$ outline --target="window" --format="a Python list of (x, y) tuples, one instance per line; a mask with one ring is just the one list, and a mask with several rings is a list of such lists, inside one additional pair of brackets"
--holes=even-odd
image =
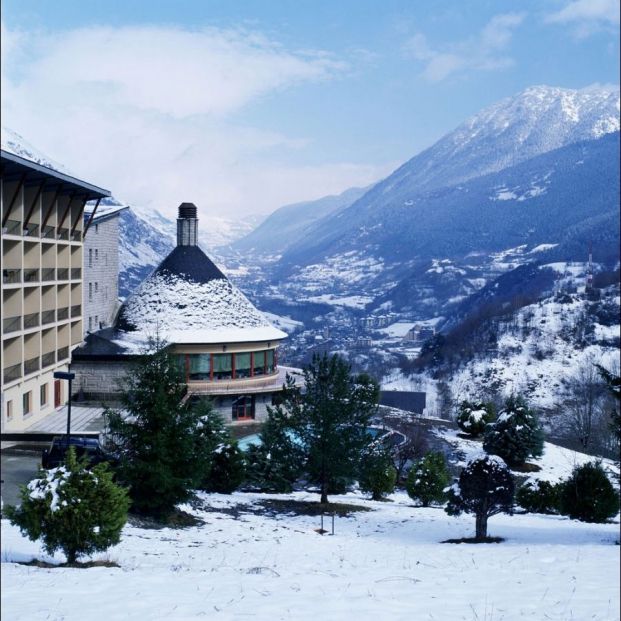
[(211, 377), (211, 354), (189, 354), (189, 360), (188, 379), (196, 381), (208, 381)]
[(9, 420), (9, 421), (13, 419), (13, 404), (12, 400), (8, 400), (6, 404), (6, 419)]
[(98, 282), (95, 282), (94, 285), (95, 285), (94, 290), (97, 295), (98, 291)]
[(214, 379), (232, 379), (232, 354), (214, 354), (213, 363), (213, 375)]
[(275, 368), (275, 351), (272, 349), (266, 352), (267, 356), (267, 362), (266, 366), (267, 370), (267, 373), (273, 373)]
[(235, 356), (235, 378), (245, 378), (251, 376), (251, 353), (236, 353)]
[(95, 234), (98, 234), (98, 224), (95, 224)]
[(91, 282), (89, 282), (89, 296), (88, 294), (89, 301), (92, 301), (93, 297), (93, 286)]
[(93, 250), (91, 249), (89, 249), (88, 257), (88, 266), (91, 267), (92, 267), (93, 263)]
[(47, 383), (40, 386), (40, 405), (42, 408), (47, 405), (48, 399), (48, 387)]
[(104, 291), (104, 298), (107, 302), (108, 298), (108, 295), (109, 289), (107, 285), (106, 284)]
[(233, 400), (232, 409), (232, 420), (246, 420), (255, 418), (255, 401), (254, 396), (240, 396)]
[(265, 351), (261, 351), (259, 352), (254, 352), (254, 357), (253, 355), (254, 361), (254, 375), (261, 375), (265, 374)]
[(31, 391), (29, 391), (23, 394), (23, 416), (25, 416), (31, 413)]
[(96, 314), (94, 324), (96, 328), (96, 329), (101, 327), (99, 324), (98, 316)]
[(98, 258), (99, 260), (98, 253), (98, 249), (95, 249), (95, 263), (98, 263)]
[(89, 316), (88, 321), (88, 330), (89, 332), (92, 331), (92, 317)]

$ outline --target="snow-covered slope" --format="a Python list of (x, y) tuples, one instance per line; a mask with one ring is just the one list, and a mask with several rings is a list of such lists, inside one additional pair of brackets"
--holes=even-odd
[(2, 125), (0, 131), (0, 140), (2, 149), (20, 157), (27, 159), (36, 163), (69, 175), (73, 175), (66, 167), (50, 158), (35, 147), (19, 134), (6, 126)]

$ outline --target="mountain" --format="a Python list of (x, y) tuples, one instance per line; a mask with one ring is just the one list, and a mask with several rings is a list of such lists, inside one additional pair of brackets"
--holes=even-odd
[(0, 140), (2, 149), (23, 158), (65, 174), (75, 176), (66, 167), (50, 158), (35, 147), (19, 134), (6, 126), (2, 125), (0, 131)]
[(247, 235), (236, 241), (232, 244), (232, 249), (241, 252), (251, 252), (255, 254), (280, 254), (288, 248), (296, 245), (304, 235), (308, 234), (310, 228), (325, 217), (336, 213), (349, 206), (365, 194), (369, 188), (351, 188), (338, 195), (324, 197), (314, 201), (302, 202), (281, 207), (268, 216), (261, 224)]

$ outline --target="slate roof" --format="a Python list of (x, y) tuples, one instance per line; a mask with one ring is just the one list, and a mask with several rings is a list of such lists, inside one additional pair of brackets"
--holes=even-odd
[(177, 246), (170, 253), (160, 264), (153, 273), (153, 276), (165, 273), (178, 276), (190, 281), (203, 284), (216, 279), (226, 279), (226, 277), (198, 246)]

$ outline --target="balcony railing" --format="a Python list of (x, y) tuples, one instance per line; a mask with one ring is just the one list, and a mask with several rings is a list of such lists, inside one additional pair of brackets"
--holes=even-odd
[(21, 221), (12, 220), (8, 220), (2, 230), (3, 234), (14, 235), (21, 235)]
[(81, 268), (71, 268), (71, 279), (73, 280), (77, 280), (81, 279)]
[(22, 269), (16, 269), (10, 268), (8, 269), (2, 269), (3, 284), (12, 284), (21, 283)]
[(3, 380), (5, 384), (19, 379), (22, 377), (22, 373), (21, 364), (17, 364), (9, 367), (4, 368), (3, 373)]
[(41, 316), (41, 324), (43, 325), (47, 324), (52, 323), (55, 321), (56, 317), (56, 313), (54, 309), (50, 310), (42, 311)]
[(39, 235), (39, 225), (37, 224), (32, 223), (30, 224), (29, 224), (23, 228), (23, 236), (31, 237), (35, 237)]
[(53, 226), (47, 225), (42, 228), (42, 238), (47, 239), (53, 239), (55, 236), (55, 227)]
[(23, 282), (39, 282), (39, 269), (32, 268), (30, 269), (23, 269)]
[(3, 333), (6, 334), (10, 332), (21, 330), (21, 316), (16, 316), (14, 317), (4, 318), (3, 323)]
[(28, 375), (35, 372), (39, 370), (40, 366), (39, 356), (29, 359), (24, 362), (24, 375)]
[(69, 238), (69, 229), (65, 228), (59, 228), (57, 234), (57, 239), (62, 240), (68, 240)]
[(69, 348), (67, 347), (62, 347), (64, 348), (59, 348), (57, 351), (57, 361), (60, 362), (65, 359), (69, 358)]
[(71, 316), (72, 318), (77, 317), (81, 315), (81, 305), (74, 305), (72, 306), (71, 307)]
[(24, 316), (23, 321), (24, 329), (34, 328), (39, 326), (39, 313), (34, 313), (28, 314)]
[(58, 321), (62, 321), (68, 319), (69, 313), (69, 309), (67, 308), (59, 308), (57, 311), (57, 319)]
[(51, 281), (55, 280), (55, 268), (43, 268), (41, 272), (41, 280), (44, 281)]
[(41, 368), (44, 368), (51, 365), (55, 364), (56, 359), (56, 355), (55, 352), (50, 352), (42, 355), (41, 360)]
[(57, 280), (68, 280), (69, 278), (69, 269), (67, 268), (58, 268), (57, 271)]

